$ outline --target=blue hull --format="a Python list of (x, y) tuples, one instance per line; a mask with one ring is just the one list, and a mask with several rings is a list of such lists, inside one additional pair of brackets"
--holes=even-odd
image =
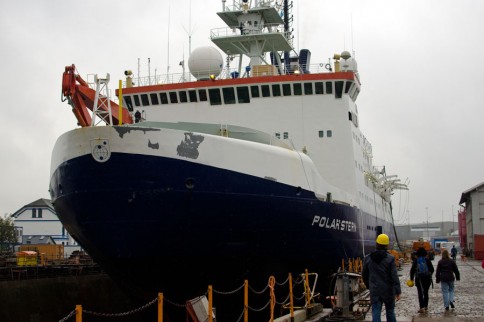
[[(354, 258), (363, 255), (363, 242), (373, 245), (376, 232), (366, 231), (363, 237), (357, 208), (318, 200), (312, 192), (268, 180), (189, 162), (166, 158), (124, 154), (113, 154), (107, 163), (96, 162), (90, 155), (67, 161), (57, 169), (51, 179), (50, 191), (55, 210), (67, 230), (112, 277), (134, 292), (148, 294), (164, 293), (166, 297), (179, 303), (204, 294), (210, 283), (215, 289), (227, 291), (239, 287), (247, 278), (255, 289), (263, 288), (271, 274), (279, 281), (285, 280), (289, 272), (296, 276), (307, 269), (311, 272), (319, 272), (323, 279), (341, 265), (341, 259)], [(367, 216), (365, 225), (370, 224), (375, 218)]]

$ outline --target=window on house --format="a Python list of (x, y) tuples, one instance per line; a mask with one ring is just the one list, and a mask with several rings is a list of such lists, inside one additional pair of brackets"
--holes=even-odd
[(42, 210), (40, 207), (38, 210), (37, 216), (38, 218), (42, 218)]
[(320, 138), (324, 137), (324, 130), (320, 131), (318, 133)]
[(327, 135), (328, 139), (330, 137), (332, 137), (332, 130), (327, 130)]
[(288, 132), (283, 132), (283, 137), (284, 139), (288, 139)]
[(32, 209), (32, 218), (36, 218), (37, 216), (37, 209), (33, 208), (35, 209)]

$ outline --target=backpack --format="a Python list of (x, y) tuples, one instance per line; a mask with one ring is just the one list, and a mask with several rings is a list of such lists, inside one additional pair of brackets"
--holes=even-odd
[(428, 268), (427, 262), (425, 257), (418, 257), (417, 260), (417, 277), (422, 278), (430, 277), (430, 272)]

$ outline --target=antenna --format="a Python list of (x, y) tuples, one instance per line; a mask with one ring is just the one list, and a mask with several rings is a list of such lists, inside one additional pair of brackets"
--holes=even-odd
[(169, 2), (168, 9), (168, 18), (167, 39), (167, 81), (169, 76), (169, 72), (170, 66), (169, 67), (170, 52), (170, 23), (171, 9), (171, 5)]

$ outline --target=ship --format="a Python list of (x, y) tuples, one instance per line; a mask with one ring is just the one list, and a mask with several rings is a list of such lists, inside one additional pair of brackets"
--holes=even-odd
[(193, 49), (188, 60), (189, 73), (138, 77), (130, 70), (125, 70), (126, 79), (115, 91), (115, 98), (110, 97), (109, 74), (89, 82), (80, 76), (75, 65), (66, 66), (63, 76), (62, 97), (72, 108), (79, 126), (57, 138), (52, 154), (49, 190), (54, 208), (65, 228), (105, 271), (131, 291), (146, 294), (162, 292), (171, 300), (181, 302), (206, 293), (208, 285), (227, 292), (247, 281), (265, 284), (270, 275), (284, 281), (290, 273), (296, 275), (307, 270), (325, 276), (338, 270), (342, 262), (368, 254), (374, 247), (376, 235), (386, 233), (396, 242), (391, 198), (395, 189), (408, 189), (397, 176), (387, 174), (385, 166), (375, 165), (371, 145), (360, 129), (357, 101), (361, 86), (356, 60), (348, 50), (331, 56), (327, 61), (311, 62), (311, 50), (294, 48), (291, 5), (286, 1), (234, 1), (229, 5), (223, 0), (222, 11), (216, 13), (226, 26), (210, 30), (212, 44)]

